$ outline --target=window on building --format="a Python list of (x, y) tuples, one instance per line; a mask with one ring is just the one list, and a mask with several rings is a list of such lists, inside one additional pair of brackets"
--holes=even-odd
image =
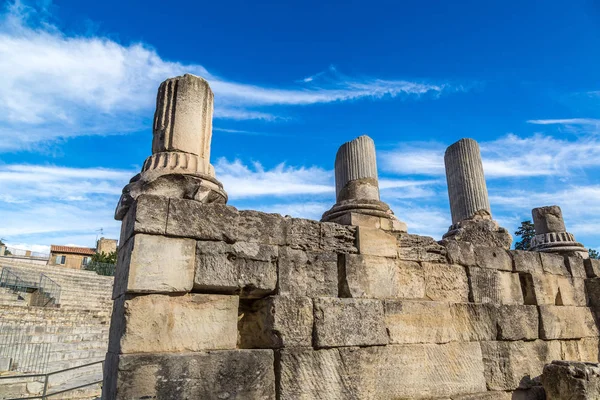
[(56, 264), (63, 265), (66, 263), (66, 256), (62, 255), (63, 256), (59, 255), (60, 256), (56, 256)]
[(88, 265), (89, 261), (90, 261), (90, 257), (83, 257), (82, 264), (84, 266)]

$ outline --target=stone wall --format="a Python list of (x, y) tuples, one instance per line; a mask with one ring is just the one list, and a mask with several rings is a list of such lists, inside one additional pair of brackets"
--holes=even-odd
[(141, 194), (132, 204), (123, 221), (113, 299), (114, 305), (103, 395), (105, 399), (344, 399), (544, 399), (540, 379), (544, 366), (555, 360), (598, 362), (599, 336), (596, 308), (600, 305), (600, 262), (537, 252), (509, 251), (499, 247), (477, 247), (467, 242), (448, 240), (440, 242), (406, 232), (307, 220), (253, 211), (240, 211), (230, 206)]

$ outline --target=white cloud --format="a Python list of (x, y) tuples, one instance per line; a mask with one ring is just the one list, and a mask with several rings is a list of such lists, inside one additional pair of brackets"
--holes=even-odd
[(121, 44), (107, 37), (68, 35), (44, 19), (44, 10), (37, 10), (19, 2), (8, 5), (0, 21), (0, 134), (9, 140), (0, 141), (0, 151), (32, 148), (42, 142), (84, 135), (103, 135), (123, 133), (148, 127), (158, 84), (166, 78), (188, 73), (204, 76), (210, 83), (216, 97), (215, 118), (276, 120), (288, 118), (277, 110), (265, 110), (269, 107), (318, 104), (354, 100), (362, 98), (380, 99), (385, 97), (420, 96), (429, 93), (437, 94), (448, 89), (447, 85), (401, 80), (386, 80), (374, 78), (354, 78), (342, 75), (334, 69), (330, 70), (326, 80), (314, 78), (287, 88), (269, 87), (231, 81), (210, 72), (202, 65), (181, 63), (163, 59), (152, 47), (143, 43)]
[(570, 119), (548, 119), (528, 120), (527, 123), (541, 125), (585, 125), (600, 126), (600, 119), (586, 118), (572, 118)]

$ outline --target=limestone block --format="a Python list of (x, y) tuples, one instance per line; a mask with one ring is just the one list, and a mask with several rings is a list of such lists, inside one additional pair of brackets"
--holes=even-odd
[(560, 400), (564, 399), (583, 400), (590, 400), (600, 398), (600, 364), (596, 364), (566, 361), (553, 361), (552, 363), (545, 366), (543, 372), (541, 379), (548, 400)]
[(577, 352), (579, 357), (575, 359), (582, 362), (593, 362), (595, 363), (600, 361), (600, 342), (599, 338), (595, 337), (590, 337), (588, 338), (583, 338), (574, 342), (578, 343), (577, 344)]
[(222, 349), (235, 349), (237, 340), (238, 296), (191, 294), (175, 296), (152, 294), (135, 296), (125, 295), (115, 300), (111, 328), (109, 351), (116, 353), (140, 353), (192, 351)]
[(562, 212), (559, 206), (553, 205), (555, 206), (548, 206), (535, 208), (531, 211), (533, 216), (536, 234), (542, 234), (554, 232), (562, 232), (566, 231)]
[(565, 276), (546, 274), (520, 274), (526, 304), (549, 305), (580, 306), (586, 306), (584, 280), (577, 278), (569, 278)]
[(584, 263), (587, 277), (592, 278), (596, 277), (600, 277), (600, 260), (589, 258), (584, 261)]
[(313, 304), (311, 299), (307, 297), (291, 296), (270, 296), (264, 299), (244, 303), (242, 309), (238, 325), (239, 333), (239, 348), (270, 348), (293, 347), (310, 347), (312, 343), (313, 319)]
[(461, 302), (467, 302), (469, 295), (469, 287), (466, 272), (464, 267), (458, 265), (442, 264), (423, 262), (422, 264), (424, 272), (425, 282), (425, 297), (434, 301)]
[(476, 266), (475, 252), (475, 248), (471, 243), (452, 240), (447, 240), (443, 241), (447, 251), (448, 260), (453, 264), (459, 264), (465, 266)]
[(540, 318), (540, 338), (549, 340), (552, 339), (577, 339), (587, 337), (598, 336), (599, 332), (591, 309), (587, 307), (549, 306), (539, 306)]
[(591, 278), (585, 280), (585, 290), (587, 294), (588, 302), (589, 306), (595, 309), (600, 311), (600, 278)]
[(314, 345), (318, 348), (349, 346), (361, 346), (384, 345), (388, 344), (388, 337), (385, 326), (383, 306), (382, 301), (366, 299), (328, 298), (314, 298)]
[(543, 270), (545, 273), (557, 275), (568, 276), (570, 275), (565, 263), (564, 257), (560, 255), (549, 253), (539, 253), (541, 259)]
[(512, 392), (512, 396), (511, 400), (547, 400), (545, 392), (542, 386), (534, 386), (527, 389), (519, 389)]
[(543, 270), (540, 256), (539, 252), (516, 250), (510, 250), (514, 263), (514, 270), (517, 272), (533, 273), (542, 274)]
[(164, 353), (117, 355), (109, 352), (106, 359), (102, 399), (200, 399), (215, 400), (219, 399), (246, 400), (275, 400), (275, 379), (273, 366), (274, 358), (272, 350), (224, 350), (218, 351), (191, 353)]
[(513, 263), (509, 252), (502, 248), (477, 246), (474, 248), (476, 261), (476, 266), (483, 268), (493, 269), (512, 272), (513, 268)]
[(318, 251), (320, 250), (321, 228), (321, 224), (316, 221), (306, 219), (290, 218), (286, 222), (286, 244), (292, 249), (301, 250)]
[(369, 400), (392, 399), (427, 399), (482, 392), (486, 390), (480, 346), (477, 342), (472, 343), (422, 344), (396, 345), (392, 346), (350, 347), (317, 350), (305, 349), (285, 349), (281, 351), (279, 370), (281, 371), (280, 400), (339, 400), (354, 399)]
[(286, 247), (281, 247), (279, 251), (278, 280), (278, 290), (279, 294), (287, 294), (299, 296), (319, 297), (330, 296), (334, 297), (338, 295), (337, 257), (336, 253), (324, 252), (303, 251)]
[(233, 207), (222, 204), (204, 204), (197, 201), (171, 198), (169, 204), (169, 212), (167, 224), (167, 235), (181, 237), (192, 238), (202, 240), (224, 241), (228, 243), (234, 243), (237, 239), (239, 220), (239, 212)]
[(470, 341), (495, 340), (497, 334), (495, 322), (491, 307), (479, 304), (451, 304), (443, 302), (395, 300), (387, 300), (384, 304), (385, 320), (391, 344), (422, 343), (444, 343), (458, 341)]
[(493, 305), (494, 314), (494, 319), (497, 325), (498, 333), (498, 340), (528, 340), (537, 339), (539, 335), (539, 320), (537, 307), (530, 305)]
[(519, 275), (514, 273), (503, 271), (486, 269), (474, 267), (469, 267), (469, 281), (471, 298), (473, 302), (478, 303), (511, 304), (523, 304), (524, 302), (519, 279)]
[(446, 248), (430, 237), (416, 235), (405, 233), (395, 233), (398, 244), (398, 256), (401, 260), (421, 262), (447, 263), (447, 252)]
[(360, 254), (388, 257), (397, 257), (397, 241), (395, 236), (380, 229), (370, 228), (360, 226), (362, 227), (357, 227), (356, 234), (357, 240), (356, 245)]
[(583, 258), (576, 256), (565, 256), (564, 258), (566, 266), (572, 277), (585, 279), (587, 276)]
[(285, 245), (286, 219), (278, 214), (270, 214), (262, 212), (250, 210), (239, 210), (237, 240), (250, 243), (258, 243), (274, 245)]
[(383, 229), (382, 224), (382, 218), (378, 216), (372, 215), (368, 215), (356, 212), (349, 211), (336, 218), (332, 221), (342, 225), (362, 226), (379, 229)]
[(132, 235), (138, 233), (144, 233), (160, 235), (165, 235), (168, 210), (169, 199), (165, 197), (152, 195), (140, 195), (131, 207), (122, 221), (120, 238), (119, 242), (122, 247)]
[(347, 226), (329, 222), (320, 223), (320, 249), (325, 252), (348, 253), (357, 253), (358, 251), (356, 244), (356, 228), (352, 226)]
[(406, 261), (400, 261), (385, 257), (346, 254), (341, 256), (339, 260), (340, 297), (369, 298), (424, 298), (425, 292), (425, 283), (423, 273), (423, 269), (418, 263)]
[(506, 341), (502, 342), (494, 341), (480, 343), (485, 367), (485, 376), (489, 390), (514, 390), (518, 388), (528, 388), (536, 385), (535, 378), (541, 375), (544, 365), (550, 362), (561, 358), (561, 346), (559, 341), (548, 341), (537, 340), (533, 341)]
[(208, 292), (239, 294), (243, 298), (253, 298), (262, 297), (275, 291), (277, 283), (277, 264), (278, 246), (246, 242), (237, 242), (233, 245), (222, 242), (209, 242), (197, 241), (194, 286), (194, 290)]
[(125, 246), (119, 250), (118, 260), (115, 275), (115, 281), (113, 293), (113, 299), (125, 293), (152, 293), (189, 292), (192, 288), (194, 277), (195, 249), (195, 241), (191, 239), (173, 238), (162, 236), (141, 234), (137, 234), (130, 239)]
[(510, 392), (498, 391), (488, 392), (474, 394), (457, 396), (452, 398), (451, 400), (513, 400), (513, 396)]

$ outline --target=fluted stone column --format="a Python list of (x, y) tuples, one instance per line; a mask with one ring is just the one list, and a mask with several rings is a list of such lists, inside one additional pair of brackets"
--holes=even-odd
[(471, 219), (476, 215), (485, 215), (486, 213), (491, 217), (491, 212), (486, 184), (484, 176), (483, 167), (478, 143), (474, 139), (463, 138), (446, 149), (444, 159), (452, 219), (452, 223), (455, 224), (463, 220)]
[(322, 221), (329, 221), (347, 225), (371, 226), (388, 230), (406, 231), (406, 225), (397, 219), (388, 205), (380, 200), (375, 147), (374, 142), (370, 137), (364, 135), (342, 145), (337, 152), (335, 162), (336, 203), (331, 209), (323, 214)]
[(510, 248), (512, 241), (512, 237), (506, 229), (501, 227), (492, 218), (479, 146), (474, 139), (463, 138), (446, 149), (444, 158), (452, 222), (449, 231), (444, 235), (444, 239), (469, 242), (475, 245)]
[(227, 197), (222, 185), (215, 177), (214, 169), (210, 162), (210, 153), (214, 95), (207, 81), (194, 75), (187, 74), (164, 81), (159, 88), (156, 103), (153, 128), (152, 155), (145, 160), (140, 174), (136, 175), (124, 189), (115, 213), (115, 219), (122, 220), (133, 201), (142, 193), (194, 200), (205, 203), (226, 203)]
[(532, 215), (534, 222), (534, 227), (536, 235), (532, 238), (529, 250), (532, 251), (579, 255), (583, 258), (589, 258), (588, 250), (580, 243), (576, 242), (574, 235), (566, 231), (565, 225), (560, 206), (554, 205), (552, 206), (546, 206), (532, 209)]

